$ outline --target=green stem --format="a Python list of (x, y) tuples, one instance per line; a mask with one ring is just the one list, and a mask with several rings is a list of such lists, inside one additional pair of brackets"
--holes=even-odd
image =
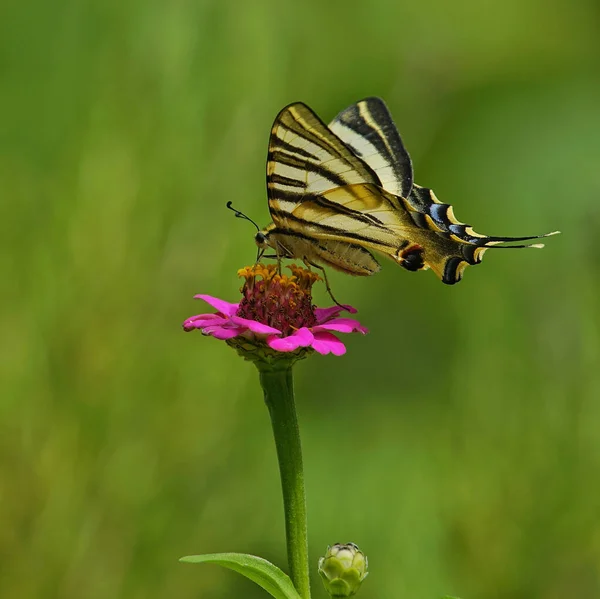
[(310, 599), (306, 504), (301, 446), (299, 430), (294, 398), (292, 370), (291, 364), (278, 364), (279, 368), (257, 362), (266, 405), (269, 410), (278, 458), (283, 494), (288, 560), (291, 579), (302, 599)]

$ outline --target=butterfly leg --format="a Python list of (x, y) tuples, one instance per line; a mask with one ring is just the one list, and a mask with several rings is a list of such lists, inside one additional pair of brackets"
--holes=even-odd
[(263, 251), (257, 256), (257, 260), (256, 263), (258, 263), (260, 259), (270, 259), (275, 260), (277, 261), (278, 269), (278, 274), (282, 275), (281, 274), (281, 263), (284, 258), (286, 258), (286, 256), (275, 254), (265, 254), (263, 249)]
[(340, 307), (345, 308), (345, 306), (339, 302), (337, 300), (334, 296), (331, 290), (325, 269), (321, 266), (312, 262), (306, 258), (302, 259), (310, 270), (310, 265), (316, 268), (322, 272), (327, 291), (334, 303)]
[(264, 256), (265, 250), (258, 247), (257, 254), (255, 265), (257, 265), (262, 257)]
[(278, 243), (274, 246), (275, 252), (275, 256), (267, 256), (270, 258), (272, 257), (276, 259), (277, 263), (277, 272), (281, 277), (281, 266), (282, 258), (285, 257), (285, 252), (284, 254), (285, 249)]

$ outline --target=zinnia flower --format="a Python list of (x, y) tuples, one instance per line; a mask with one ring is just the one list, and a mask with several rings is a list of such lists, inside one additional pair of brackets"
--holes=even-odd
[(322, 354), (343, 355), (347, 348), (334, 333), (368, 332), (357, 320), (338, 316), (344, 311), (355, 313), (355, 309), (350, 305), (319, 308), (312, 305), (311, 287), (319, 278), (315, 273), (293, 265), (289, 266), (293, 276), (279, 274), (276, 265), (257, 265), (239, 270), (237, 274), (245, 279), (240, 303), (233, 303), (208, 295), (200, 294), (193, 297), (204, 300), (218, 312), (193, 316), (183, 322), (184, 331), (201, 330), (204, 334), (226, 341), (248, 357), (247, 353), (260, 349), (278, 353), (297, 353), (300, 358), (310, 349)]

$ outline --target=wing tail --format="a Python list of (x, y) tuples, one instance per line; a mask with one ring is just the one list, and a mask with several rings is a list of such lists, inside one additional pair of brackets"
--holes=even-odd
[(410, 212), (414, 222), (418, 227), (435, 231), (439, 233), (446, 234), (456, 241), (481, 247), (543, 247), (543, 244), (537, 244), (502, 246), (496, 245), (499, 244), (527, 241), (549, 237), (561, 233), (556, 231), (540, 235), (524, 236), (488, 236), (476, 232), (471, 225), (463, 223), (457, 219), (451, 205), (440, 202), (431, 189), (415, 185), (409, 197), (403, 200), (406, 209)]

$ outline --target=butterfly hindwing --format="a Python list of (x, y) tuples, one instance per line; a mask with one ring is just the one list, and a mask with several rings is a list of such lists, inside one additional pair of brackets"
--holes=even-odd
[(397, 196), (408, 197), (413, 186), (413, 171), (410, 156), (406, 150), (386, 104), (380, 98), (372, 97), (357, 102), (338, 114), (328, 126), (331, 130), (351, 148), (353, 152), (371, 167), (377, 175), (383, 188)]
[[(459, 281), (466, 266), (479, 263), (487, 248), (457, 242), (450, 235), (419, 227), (415, 223), (414, 218), (423, 216), (397, 206), (398, 198), (373, 185), (354, 185), (336, 188), (322, 194), (322, 198), (302, 202), (284, 222), (284, 229), (300, 236), (315, 240), (356, 245), (383, 254), (408, 270), (422, 270), (430, 268), (444, 283), (453, 284)], [(341, 213), (338, 206), (352, 210), (352, 214)], [(326, 200), (329, 204), (324, 206), (321, 200)], [(351, 274), (365, 274), (355, 272)]]
[(280, 202), (295, 203), (331, 189), (345, 185), (368, 183), (382, 185), (371, 167), (355, 155), (343, 141), (329, 130), (310, 108), (300, 102), (288, 106), (281, 111), (274, 122), (271, 132), (267, 165), (267, 186), (271, 211), (280, 209)]

